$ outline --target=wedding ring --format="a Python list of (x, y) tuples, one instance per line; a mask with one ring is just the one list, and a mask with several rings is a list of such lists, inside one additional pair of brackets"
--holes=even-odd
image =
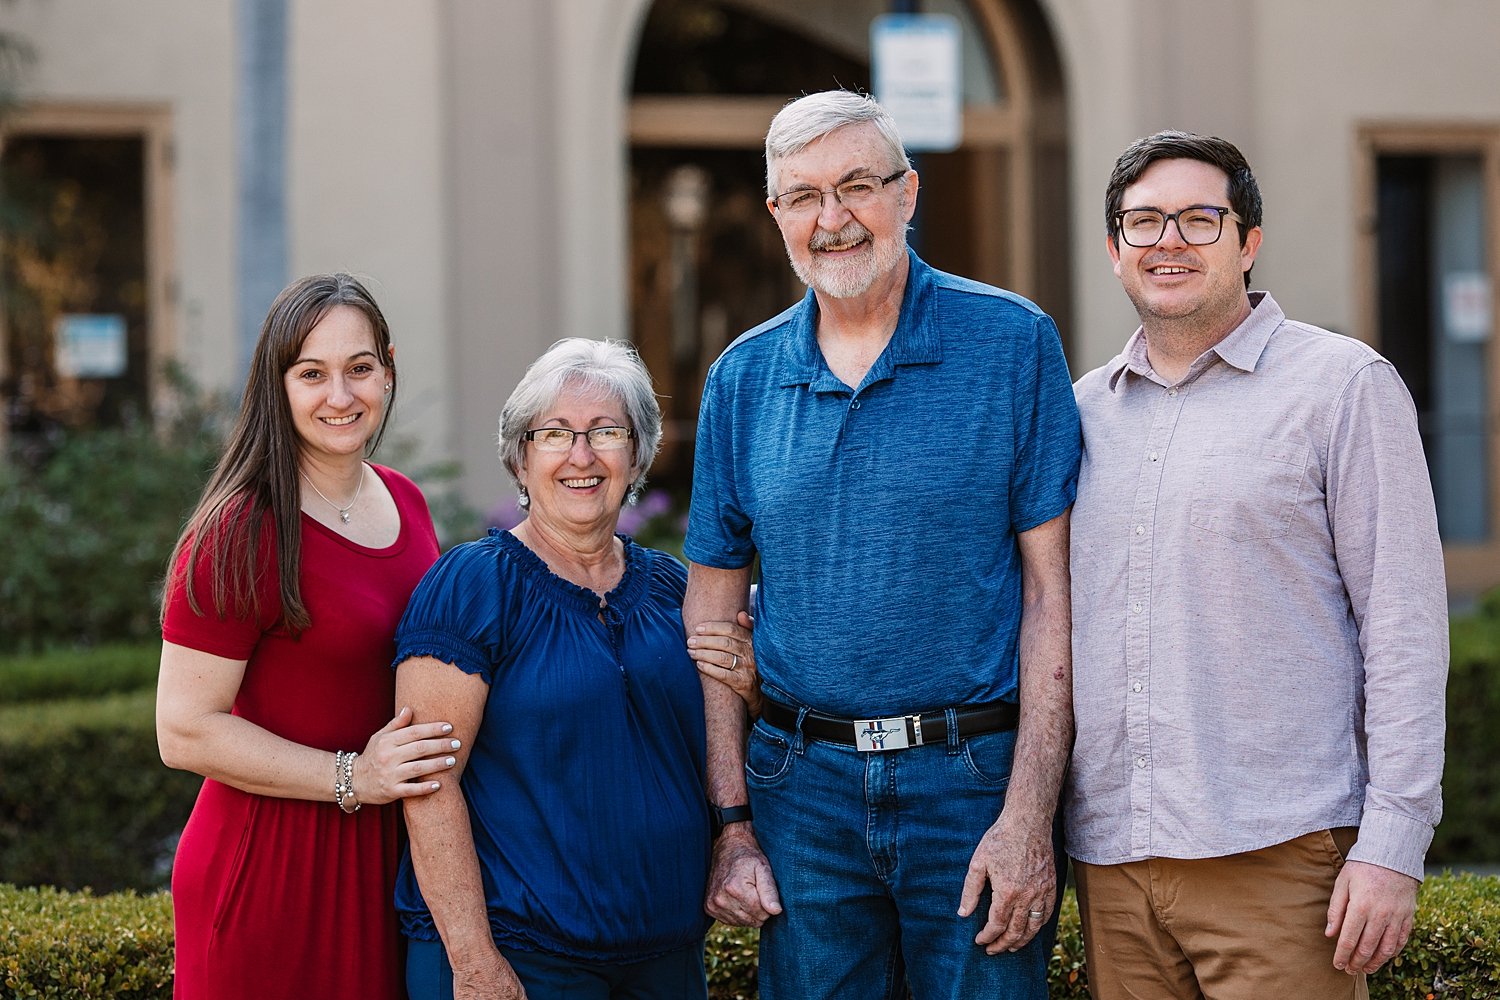
[(732, 662), (729, 668), (730, 671), (736, 671), (738, 666), (739, 658), (737, 654), (732, 654)]

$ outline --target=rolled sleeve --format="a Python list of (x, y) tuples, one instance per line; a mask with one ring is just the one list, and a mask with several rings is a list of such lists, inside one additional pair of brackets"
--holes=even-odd
[(1364, 663), (1364, 723), (1369, 773), (1359, 837), (1350, 859), (1377, 864), (1420, 879), (1425, 854), (1442, 811), (1440, 787), (1444, 755), (1448, 628), (1444, 566), (1431, 488), (1411, 399), (1391, 364), (1379, 359), (1357, 370), (1345, 387), (1331, 423), (1328, 450), (1328, 511), (1338, 566), (1350, 600)]

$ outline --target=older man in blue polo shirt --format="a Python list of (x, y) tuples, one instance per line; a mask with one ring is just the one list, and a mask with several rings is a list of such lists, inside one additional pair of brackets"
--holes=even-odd
[(746, 606), (753, 562), (759, 558), (755, 643), (765, 701), (747, 741), (743, 704), (724, 684), (705, 679), (711, 802), (720, 821), (707, 900), (707, 912), (726, 923), (763, 926), (759, 991), (764, 998), (898, 997), (905, 978), (917, 997), (1045, 998), (1046, 938), (1058, 891), (1051, 830), (1071, 732), (1067, 525), (1080, 460), (1078, 418), (1055, 324), (1035, 306), (1014, 294), (931, 269), (905, 246), (919, 185), (890, 116), (867, 96), (834, 90), (798, 99), (777, 114), (766, 137), (768, 203), (794, 269), (811, 290), (801, 303), (740, 337), (711, 368), (702, 400), (687, 553), (692, 562), (684, 618), (691, 639), (700, 623), (731, 619)]

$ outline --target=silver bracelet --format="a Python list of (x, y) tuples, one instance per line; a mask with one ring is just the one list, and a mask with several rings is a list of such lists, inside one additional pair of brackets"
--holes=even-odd
[(352, 782), (353, 764), (359, 753), (339, 750), (335, 752), (335, 773), (334, 796), (339, 809), (348, 815), (358, 811), (361, 806), (355, 795)]

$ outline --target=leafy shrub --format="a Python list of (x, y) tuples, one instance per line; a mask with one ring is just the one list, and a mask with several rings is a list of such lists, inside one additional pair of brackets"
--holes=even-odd
[(171, 998), (173, 945), (170, 899), (164, 895), (140, 897), (132, 893), (98, 897), (85, 893), (69, 893), (50, 888), (19, 889), (0, 884), (0, 994), (13, 998), (153, 1000)]
[(60, 649), (43, 653), (0, 656), (0, 705), (15, 705), (27, 702), (90, 697), (155, 688), (161, 651), (160, 642), (118, 643), (90, 649)]
[(108, 640), (147, 638), (154, 634), (163, 566), (185, 517), (217, 457), (226, 404), (219, 398), (196, 394), (178, 377), (181, 407), (154, 427), (144, 420), (129, 421), (122, 427), (63, 432), (51, 454), (31, 462), (8, 456), (0, 461), (0, 536), (6, 540), (0, 555), (0, 651), (35, 650), (50, 645), (90, 644)]
[[(44, 455), (0, 457), (0, 611), (0, 653), (158, 637), (157, 616), (166, 560), (221, 451), (223, 435), (238, 404), (224, 396), (200, 392), (182, 373), (167, 373), (176, 407), (155, 421), (129, 420), (121, 427), (60, 430)], [(423, 488), (444, 545), (476, 535), (480, 518), (458, 496), (459, 465), (422, 458), (415, 440), (391, 436), (376, 460), (402, 470)]]
[[(47, 998), (166, 1000), (171, 996), (172, 930), (169, 897), (126, 894), (98, 897), (0, 885), (0, 984), (5, 996)], [(1500, 997), (1500, 879), (1467, 875), (1430, 877), (1423, 888), (1416, 926), (1405, 952), (1368, 981), (1371, 1000)], [(709, 932), (705, 961), (712, 1000), (755, 1000), (758, 931), (717, 925)], [(1064, 899), (1058, 941), (1048, 970), (1052, 1000), (1084, 1000), (1088, 996), (1076, 907), (1071, 890)]]
[(107, 890), (161, 887), (168, 877), (166, 858), (192, 807), (202, 778), (162, 766), (154, 734), (154, 697), (150, 690), (96, 699), (50, 702), (0, 708), (0, 857), (0, 871), (9, 882)]
[(1453, 616), (1451, 628), (1451, 652), (1447, 702), (1446, 762), (1443, 783), (1444, 812), (1429, 853), (1429, 862), (1438, 865), (1461, 862), (1494, 863), (1500, 860), (1500, 785), (1500, 727), (1493, 721), (1500, 713), (1500, 588), (1487, 594), (1473, 613)]

